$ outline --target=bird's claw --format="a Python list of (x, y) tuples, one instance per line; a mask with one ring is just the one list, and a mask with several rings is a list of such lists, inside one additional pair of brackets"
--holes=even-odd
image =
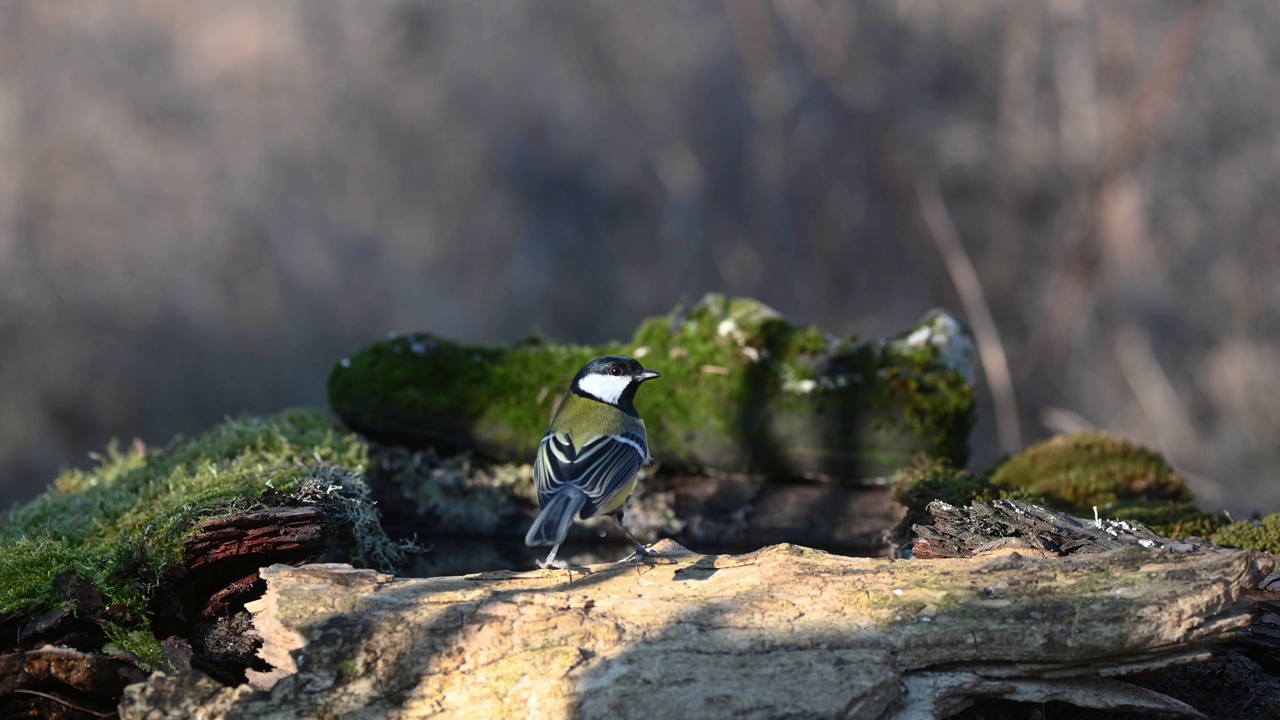
[(648, 560), (656, 559), (659, 555), (653, 550), (643, 546), (638, 545), (636, 551), (627, 559), (638, 565), (643, 564)]
[(540, 569), (564, 570), (572, 582), (572, 577), (575, 572), (584, 576), (592, 573), (591, 569), (587, 567), (570, 565), (566, 560), (561, 559), (557, 559), (549, 562), (539, 560), (535, 561)]

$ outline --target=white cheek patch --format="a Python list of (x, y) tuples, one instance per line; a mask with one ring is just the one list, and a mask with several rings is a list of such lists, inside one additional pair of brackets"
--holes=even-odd
[(606, 403), (616, 404), (622, 393), (633, 380), (627, 376), (615, 376), (599, 374), (592, 374), (580, 379), (579, 388), (584, 392)]

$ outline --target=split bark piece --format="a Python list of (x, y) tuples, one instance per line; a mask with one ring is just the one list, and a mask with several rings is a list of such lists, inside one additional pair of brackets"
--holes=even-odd
[(594, 566), (586, 577), (553, 570), (404, 580), (338, 565), (265, 568), (268, 595), (249, 607), (265, 640), (262, 656), (282, 671), (273, 677), (255, 677), (269, 692), (246, 686), (190, 696), (175, 691), (175, 678), (156, 677), (127, 689), (121, 718), (197, 716), (358, 718), (481, 717), (721, 717), (940, 718), (980, 696), (1060, 700), (1098, 708), (1158, 710), (1197, 718), (1195, 710), (1164, 696), (1107, 677), (1205, 657), (1208, 645), (1228, 638), (1248, 622), (1248, 609), (1236, 601), (1271, 569), (1271, 557), (1256, 552), (1207, 549), (1180, 554), (1135, 547), (1088, 555), (1036, 558), (1009, 551), (958, 560), (896, 561), (836, 556), (791, 545), (774, 546), (746, 555), (701, 556), (665, 540), (654, 547), (660, 558), (641, 567), (628, 563)]
[(339, 509), (330, 505), (282, 505), (206, 521), (184, 547), (186, 561), (182, 579), (174, 583), (177, 595), (196, 605), (180, 611), (194, 621), (197, 617), (211, 618), (237, 607), (262, 591), (257, 568), (272, 563), (300, 564), (316, 560), (329, 553), (331, 559), (349, 559), (355, 554), (342, 546), (344, 538), (350, 546), (351, 529), (349, 521), (342, 516)]
[(326, 508), (316, 505), (275, 507), (207, 521), (200, 526), (199, 533), (185, 544), (187, 566), (191, 571), (212, 563), (251, 554), (261, 555), (299, 550), (317, 552), (325, 547), (324, 530), (331, 520), (326, 517)]
[(1086, 520), (1024, 501), (997, 500), (988, 504), (977, 502), (963, 508), (939, 501), (930, 502), (927, 509), (933, 520), (932, 525), (914, 525), (913, 556), (919, 558), (953, 558), (968, 557), (996, 544), (1030, 548), (1058, 555), (1099, 553), (1126, 547), (1160, 548), (1177, 553), (1213, 546), (1204, 539), (1172, 540), (1159, 535), (1140, 523), (1102, 519)]

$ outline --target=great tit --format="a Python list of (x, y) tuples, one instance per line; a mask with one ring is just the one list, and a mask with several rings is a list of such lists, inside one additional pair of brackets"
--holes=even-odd
[(534, 479), (541, 511), (524, 539), (528, 546), (553, 545), (549, 555), (538, 567), (569, 568), (566, 562), (555, 558), (573, 520), (610, 514), (636, 546), (638, 556), (647, 555), (646, 549), (622, 523), (622, 507), (634, 488), (636, 475), (642, 465), (650, 461), (644, 423), (632, 403), (638, 388), (645, 381), (660, 377), (660, 373), (645, 369), (636, 359), (610, 355), (590, 361), (576, 375), (538, 448), (534, 466)]

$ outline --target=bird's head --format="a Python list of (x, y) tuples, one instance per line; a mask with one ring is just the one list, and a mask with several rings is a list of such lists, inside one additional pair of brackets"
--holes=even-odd
[(660, 373), (646, 369), (636, 359), (620, 356), (605, 356), (591, 361), (580, 370), (574, 379), (571, 388), (574, 393), (624, 409), (630, 408), (636, 391), (643, 382), (660, 377)]

